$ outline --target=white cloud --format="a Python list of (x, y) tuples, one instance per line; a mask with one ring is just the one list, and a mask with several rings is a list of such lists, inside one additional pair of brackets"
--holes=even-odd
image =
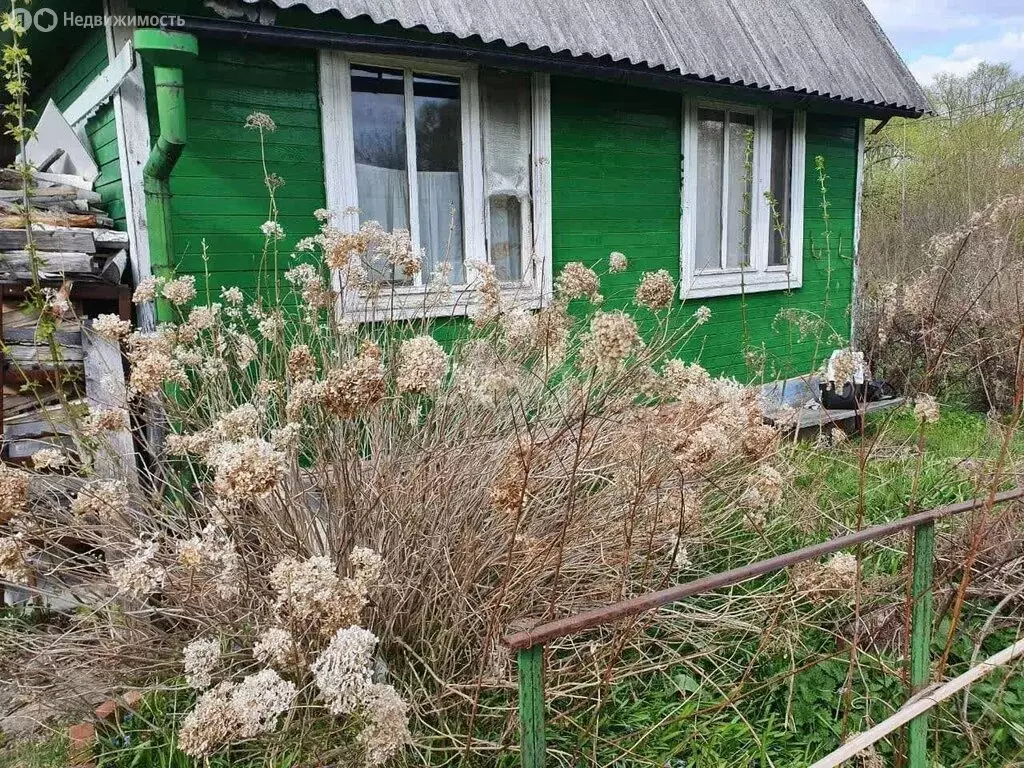
[(891, 32), (906, 31), (946, 31), (976, 27), (984, 23), (983, 19), (972, 7), (960, 8), (955, 0), (867, 0), (867, 5), (884, 29)]
[(1024, 71), (1024, 23), (1019, 30), (1006, 32), (998, 38), (957, 44), (947, 56), (923, 55), (908, 63), (912, 71), (921, 84), (929, 84), (937, 74), (946, 73), (957, 75), (967, 74), (984, 61), (995, 63), (1008, 62), (1018, 71)]

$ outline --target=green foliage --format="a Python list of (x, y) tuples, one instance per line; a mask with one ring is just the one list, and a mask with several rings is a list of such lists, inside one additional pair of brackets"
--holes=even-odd
[(302, 747), (301, 741), (278, 750), (258, 752), (243, 744), (204, 759), (193, 760), (178, 749), (176, 734), (182, 719), (194, 704), (195, 696), (181, 689), (154, 692), (143, 697), (134, 710), (121, 715), (115, 724), (100, 729), (98, 735), (97, 768), (212, 768), (287, 768), (298, 763)]
[(42, 740), (20, 741), (9, 744), (0, 744), (0, 768), (62, 768), (67, 765), (68, 751), (68, 742), (65, 734), (61, 729)]
[(1008, 65), (983, 63), (966, 76), (945, 75), (938, 78), (928, 92), (937, 114), (916, 120), (893, 119), (876, 134), (868, 131), (861, 252), (864, 277), (868, 280), (883, 280), (907, 275), (922, 266), (921, 249), (934, 234), (955, 230), (975, 211), (1004, 195), (1019, 193), (1024, 175), (1024, 76), (1014, 74)]

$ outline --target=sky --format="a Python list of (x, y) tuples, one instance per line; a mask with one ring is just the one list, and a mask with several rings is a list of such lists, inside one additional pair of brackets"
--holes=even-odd
[(914, 74), (923, 85), (929, 85), (936, 74), (946, 72), (959, 75), (966, 74), (982, 61), (993, 63), (1009, 62), (1018, 73), (1024, 74), (1024, 0), (865, 0)]

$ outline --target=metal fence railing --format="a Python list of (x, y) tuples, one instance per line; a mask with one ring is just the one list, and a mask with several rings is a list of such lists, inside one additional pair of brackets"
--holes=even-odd
[[(933, 567), (935, 552), (935, 522), (944, 518), (1024, 498), (1024, 487), (968, 501), (939, 507), (858, 531), (744, 566), (550, 622), (505, 637), (504, 644), (517, 651), (522, 765), (526, 768), (544, 768), (546, 759), (544, 668), (545, 664), (545, 645), (550, 641), (641, 614), (673, 602), (737, 584), (854, 546), (883, 539), (903, 531), (913, 530), (913, 553), (911, 627), (909, 674), (912, 698), (927, 687), (931, 660)], [(928, 709), (924, 709), (908, 720), (909, 768), (924, 768), (927, 764)]]

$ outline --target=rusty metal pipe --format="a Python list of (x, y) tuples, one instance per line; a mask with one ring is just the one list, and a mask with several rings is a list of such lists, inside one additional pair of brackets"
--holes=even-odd
[[(875, 526), (751, 564), (712, 575), (617, 603), (546, 623), (505, 637), (503, 642), (512, 649), (522, 649), (640, 614), (688, 597), (741, 583), (750, 579), (864, 543), (879, 540), (925, 523), (984, 507), (990, 502), (988, 496), (968, 501), (942, 506), (894, 521)], [(1024, 486), (995, 494), (993, 505), (1024, 498)]]

